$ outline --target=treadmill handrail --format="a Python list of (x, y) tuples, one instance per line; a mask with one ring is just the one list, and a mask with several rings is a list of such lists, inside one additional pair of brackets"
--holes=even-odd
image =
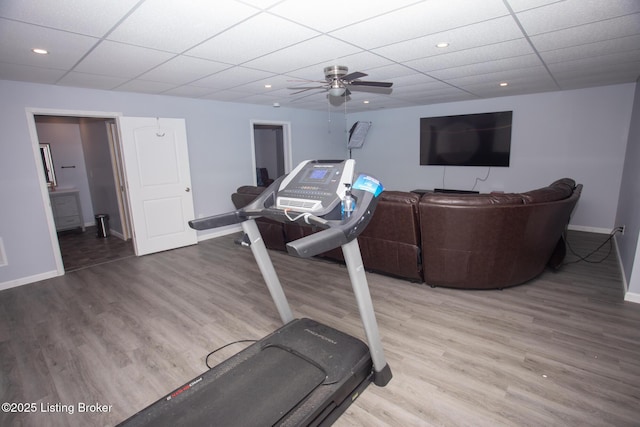
[(362, 190), (353, 190), (352, 194), (357, 200), (356, 209), (348, 219), (340, 221), (338, 220), (331, 220), (327, 221), (327, 229), (301, 238), (287, 243), (286, 246), (288, 254), (302, 257), (311, 257), (327, 251), (341, 246), (355, 239), (364, 229), (370, 220), (377, 204), (378, 199), (372, 193)]
[(236, 210), (231, 212), (230, 212), (192, 220), (191, 219), (188, 223), (191, 228), (197, 230), (202, 230), (221, 227), (241, 223), (247, 219), (243, 211), (241, 210)]
[(366, 190), (352, 189), (352, 196), (357, 200), (356, 208), (350, 217), (345, 220), (327, 220), (307, 212), (299, 212), (292, 209), (279, 209), (275, 207), (276, 196), (282, 182), (287, 175), (278, 178), (249, 204), (242, 208), (231, 212), (193, 220), (189, 222), (190, 227), (199, 230), (214, 228), (241, 223), (246, 220), (261, 217), (266, 217), (283, 223), (294, 222), (326, 229), (287, 243), (286, 246), (288, 254), (300, 257), (311, 257), (346, 244), (356, 238), (368, 224), (375, 209), (378, 200), (377, 196)]

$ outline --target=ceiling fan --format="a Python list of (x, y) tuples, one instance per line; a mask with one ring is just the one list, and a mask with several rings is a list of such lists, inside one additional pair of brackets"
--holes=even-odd
[(328, 92), (330, 96), (338, 97), (350, 95), (349, 86), (354, 87), (358, 86), (365, 87), (389, 88), (394, 84), (390, 82), (364, 81), (359, 79), (368, 75), (361, 72), (348, 73), (348, 67), (338, 65), (334, 66), (324, 67), (325, 81), (308, 81), (311, 82), (323, 83), (322, 85), (309, 87), (295, 87), (290, 89), (300, 89), (292, 94), (293, 95), (314, 89), (322, 89)]

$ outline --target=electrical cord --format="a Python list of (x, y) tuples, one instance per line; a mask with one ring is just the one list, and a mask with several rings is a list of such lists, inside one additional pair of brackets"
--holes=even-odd
[(205, 363), (208, 369), (212, 369), (213, 367), (214, 366), (210, 366), (208, 361), (209, 357), (216, 353), (217, 352), (229, 346), (240, 343), (254, 343), (258, 341), (256, 340), (239, 340), (227, 344), (212, 351), (207, 355), (205, 359)]
[[(622, 232), (623, 227), (615, 227), (611, 232), (606, 240), (595, 249), (586, 255), (584, 256), (579, 255), (571, 246), (567, 237), (566, 232), (564, 237), (566, 244), (569, 249), (571, 253), (578, 257), (578, 259), (571, 261), (562, 263), (565, 265), (577, 263), (583, 261), (589, 263), (596, 264), (601, 263), (609, 257), (612, 251), (613, 246), (612, 241), (614, 235), (618, 232)], [(594, 261), (587, 259), (589, 258), (600, 250), (606, 243), (609, 243), (609, 248), (606, 255), (601, 259)]]
[(476, 177), (476, 179), (471, 191), (474, 191), (479, 181), (484, 182), (488, 179), (491, 172), (491, 167), (489, 167), (486, 175), (484, 178)]

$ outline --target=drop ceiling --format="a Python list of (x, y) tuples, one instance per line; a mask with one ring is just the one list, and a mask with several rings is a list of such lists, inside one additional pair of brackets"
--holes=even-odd
[[(353, 88), (346, 101), (349, 111), (391, 108), (635, 82), (640, 75), (640, 0), (349, 0), (184, 0), (59, 0), (1, 0), (0, 5), (0, 79), (107, 90), (166, 95), (317, 110), (343, 108), (344, 98), (329, 98), (324, 90), (311, 90), (293, 95), (294, 87), (311, 85), (304, 80), (324, 80), (323, 67), (341, 64), (369, 75), (362, 80), (393, 81), (390, 94), (378, 89)], [(49, 51), (42, 56), (31, 52), (36, 47)]]

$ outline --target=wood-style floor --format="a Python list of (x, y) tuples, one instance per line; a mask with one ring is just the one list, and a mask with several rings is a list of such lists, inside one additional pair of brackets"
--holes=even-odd
[(132, 241), (125, 241), (113, 235), (106, 237), (97, 237), (96, 227), (87, 227), (83, 233), (80, 229), (58, 232), (58, 239), (64, 266), (65, 272), (69, 272), (83, 268), (113, 261), (128, 257), (135, 256)]
[[(501, 291), (467, 291), (429, 287), (375, 274), (367, 274), (386, 354), (394, 375), (387, 388), (369, 387), (336, 423), (341, 426), (640, 426), (640, 305), (623, 301), (623, 288), (614, 253), (601, 264), (569, 263), (559, 272), (547, 271), (530, 283)], [(193, 246), (142, 257), (132, 257), (75, 271), (64, 276), (0, 292), (0, 401), (32, 405), (35, 413), (0, 412), (0, 426), (113, 426), (204, 371), (207, 352), (238, 339), (259, 339), (279, 326), (279, 320), (249, 249), (234, 245), (234, 235), (206, 241)], [(345, 266), (322, 261), (298, 259), (276, 252), (270, 252), (296, 316), (308, 316), (364, 339)], [(597, 247), (607, 236), (572, 231), (569, 240), (580, 254)], [(241, 349), (237, 344), (209, 361), (214, 364)], [(106, 412), (87, 412), (83, 404), (106, 405)]]

